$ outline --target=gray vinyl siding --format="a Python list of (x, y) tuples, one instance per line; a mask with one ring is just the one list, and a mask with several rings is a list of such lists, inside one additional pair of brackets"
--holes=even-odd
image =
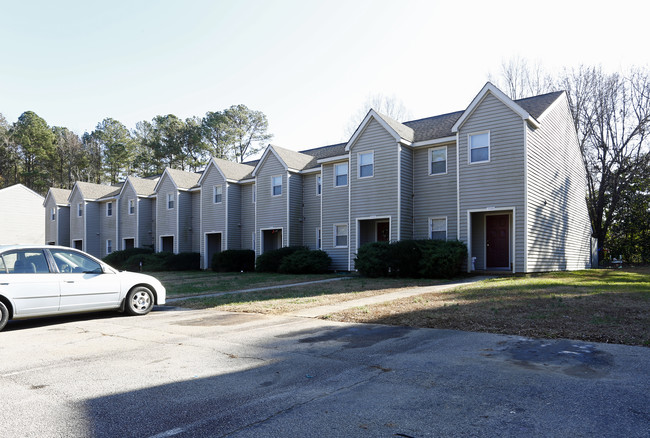
[[(413, 155), (413, 166), (414, 194), (413, 200), (414, 220), (413, 226), (415, 239), (429, 239), (429, 218), (447, 217), (447, 240), (453, 240), (457, 239), (457, 195), (456, 178), (457, 174), (456, 167), (456, 143), (451, 144), (422, 147), (415, 149)], [(439, 147), (445, 145), (447, 152), (447, 172), (443, 174), (430, 175), (429, 150), (433, 147)]]
[(87, 246), (87, 242), (85, 242), (85, 235), (84, 224), (86, 213), (86, 209), (85, 204), (82, 218), (78, 216), (78, 204), (84, 202), (81, 194), (79, 190), (75, 188), (70, 199), (70, 245), (73, 246), (73, 241), (79, 240), (83, 240), (83, 249), (86, 250)]
[[(201, 226), (202, 228), (200, 242), (201, 266), (208, 266), (210, 261), (206, 264), (205, 256), (206, 252), (205, 244), (205, 237), (206, 233), (221, 233), (222, 239), (222, 250), (226, 242), (225, 238), (226, 226), (226, 211), (227, 197), (226, 183), (221, 174), (214, 165), (210, 165), (202, 179), (200, 196), (202, 220)], [(214, 186), (222, 185), (222, 203), (214, 204)]]
[(85, 221), (86, 225), (86, 239), (84, 242), (84, 251), (96, 257), (102, 257), (102, 241), (100, 241), (101, 236), (100, 219), (100, 203), (91, 201), (85, 204), (85, 209), (84, 214), (86, 217)]
[(106, 246), (107, 239), (112, 241), (112, 250), (114, 251), (119, 249), (117, 241), (116, 228), (116, 217), (118, 213), (118, 209), (115, 201), (109, 201), (113, 203), (111, 217), (107, 216), (106, 211), (108, 202), (96, 202), (98, 209), (98, 219), (100, 230), (100, 253), (102, 258), (107, 255)]
[[(228, 213), (227, 245), (225, 249), (241, 249), (241, 229), (242, 231), (241, 222), (241, 195), (242, 189), (239, 184), (227, 184)], [(248, 219), (249, 221), (252, 217)]]
[[(158, 188), (157, 194), (156, 211), (156, 239), (155, 243), (157, 251), (161, 251), (161, 236), (174, 236), (174, 247), (178, 249), (177, 222), (177, 211), (179, 208), (179, 197), (174, 185), (168, 176), (164, 174)], [(175, 199), (174, 208), (170, 210), (167, 209), (167, 193), (174, 193)]]
[[(55, 244), (59, 244), (59, 235), (58, 235), (60, 220), (60, 208), (57, 206), (53, 196), (49, 196), (47, 201), (45, 204), (45, 243), (51, 242), (55, 242)], [(51, 209), (54, 208), (55, 212), (55, 220), (51, 220)]]
[(136, 205), (136, 215), (138, 223), (138, 237), (139, 241), (135, 242), (137, 246), (143, 248), (154, 248), (155, 244), (154, 239), (156, 227), (154, 214), (155, 210), (156, 200), (155, 198), (137, 198)]
[(413, 167), (414, 163), (413, 160), (414, 152), (412, 149), (402, 146), (400, 153), (400, 164), (401, 168), (399, 177), (400, 183), (400, 197), (399, 236), (400, 240), (404, 240), (413, 239), (413, 198), (414, 190)]
[(71, 242), (70, 241), (70, 207), (66, 206), (58, 206), (57, 211), (56, 225), (58, 228), (58, 237), (57, 244), (64, 246), (69, 246)]
[(311, 173), (303, 176), (302, 180), (303, 182), (302, 194), (303, 204), (303, 210), (302, 215), (304, 219), (302, 236), (302, 244), (312, 249), (317, 249), (316, 229), (321, 227), (321, 195), (317, 195), (317, 178), (321, 173)]
[[(397, 141), (377, 121), (372, 120), (352, 147), (350, 153), (349, 183), (350, 187), (350, 224), (349, 231), (350, 254), (351, 264), (356, 254), (358, 242), (357, 229), (359, 218), (390, 218), (390, 240), (398, 240), (398, 164), (399, 154)], [(364, 178), (358, 178), (358, 153), (374, 151), (373, 177)]]
[(179, 253), (184, 252), (191, 252), (194, 250), (193, 241), (193, 226), (192, 228), (194, 214), (193, 205), (193, 193), (186, 191), (179, 191), (178, 198), (179, 217), (178, 244), (177, 248)]
[(252, 235), (255, 231), (255, 203), (253, 203), (253, 191), (256, 184), (242, 184), (240, 190), (241, 201), (240, 206), (241, 230), (241, 249), (253, 249)]
[[(349, 218), (348, 209), (348, 186), (342, 187), (334, 187), (334, 168), (333, 164), (325, 164), (322, 168), (323, 175), (322, 182), (322, 249), (328, 253), (332, 259), (332, 264), (331, 268), (335, 270), (346, 270), (350, 269), (348, 262), (348, 251), (350, 240), (350, 227), (348, 223)], [(334, 224), (348, 224), (348, 247), (344, 248), (334, 248)]]
[[(282, 229), (282, 236), (283, 246), (287, 246), (287, 172), (283, 166), (273, 153), (269, 153), (259, 169), (256, 176), (257, 192), (257, 214), (256, 243), (256, 255), (261, 254), (261, 249), (260, 238), (261, 234), (260, 230), (267, 229)], [(279, 196), (272, 196), (271, 192), (272, 188), (272, 176), (282, 176), (282, 194)]]
[(303, 211), (302, 207), (303, 199), (303, 178), (301, 175), (293, 173), (288, 173), (289, 187), (289, 218), (290, 224), (289, 229), (290, 239), (287, 243), (292, 246), (296, 246), (303, 245)]
[(590, 243), (591, 227), (585, 199), (586, 191), (586, 182), (585, 173), (572, 119), (566, 98), (561, 96), (562, 101), (557, 103), (542, 120), (540, 129), (528, 129), (528, 242), (528, 271), (571, 270), (590, 268)]
[(200, 252), (200, 244), (202, 239), (200, 237), (201, 233), (200, 226), (200, 191), (194, 191), (192, 192), (188, 192), (190, 195), (192, 205), (191, 210), (192, 213), (190, 218), (191, 238), (191, 251), (198, 253)]
[[(119, 249), (124, 249), (124, 239), (128, 239), (133, 238), (135, 247), (139, 246), (138, 237), (138, 199), (134, 189), (130, 182), (126, 182), (119, 200)], [(134, 214), (130, 215), (128, 206), (131, 199), (135, 202), (135, 209)]]
[[(460, 172), (459, 184), (460, 194), (460, 240), (468, 242), (468, 210), (484, 210), (499, 211), (514, 208), (515, 223), (514, 244), (514, 261), (511, 247), (509, 253), (511, 262), (518, 273), (524, 270), (524, 240), (525, 235), (524, 218), (525, 199), (524, 176), (524, 143), (525, 139), (523, 119), (492, 95), (488, 93), (460, 128), (458, 137), (459, 145), (458, 149)], [(490, 131), (490, 162), (468, 164), (468, 134)], [(472, 245), (470, 257), (477, 256), (480, 249)], [(477, 264), (477, 269), (485, 266)]]

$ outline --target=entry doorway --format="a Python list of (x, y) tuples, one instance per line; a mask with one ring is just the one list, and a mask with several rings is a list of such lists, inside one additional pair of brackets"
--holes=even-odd
[(390, 241), (390, 220), (387, 218), (382, 218), (380, 219), (366, 219), (358, 220), (358, 237), (359, 247), (367, 243), (376, 242), (386, 242)]
[(83, 251), (83, 240), (73, 240), (73, 248), (79, 250)]
[(510, 269), (509, 262), (510, 258), (509, 249), (510, 245), (509, 226), (510, 218), (508, 214), (501, 214), (497, 215), (485, 215), (486, 237), (486, 269)]
[(264, 253), (268, 251), (275, 250), (281, 248), (283, 243), (282, 238), (282, 229), (268, 229), (266, 230), (262, 230), (262, 244), (261, 253)]
[(162, 237), (161, 238), (161, 251), (164, 252), (174, 252), (174, 237), (172, 236), (164, 236)]
[(135, 246), (135, 239), (133, 238), (127, 238), (123, 239), (123, 248), (124, 250), (133, 249)]
[(212, 266), (212, 261), (215, 254), (221, 252), (222, 248), (222, 233), (206, 233), (205, 237), (206, 253), (205, 267), (206, 269)]

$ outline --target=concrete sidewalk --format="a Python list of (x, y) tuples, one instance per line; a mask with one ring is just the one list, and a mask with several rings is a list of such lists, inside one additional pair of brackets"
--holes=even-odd
[(429, 293), (445, 291), (453, 289), (461, 285), (468, 284), (494, 277), (484, 276), (466, 278), (460, 281), (432, 286), (415, 287), (409, 288), (395, 292), (343, 302), (335, 304), (303, 309), (288, 313), (288, 315), (303, 317), (314, 318), (338, 312), (352, 308), (388, 302), (400, 299)]

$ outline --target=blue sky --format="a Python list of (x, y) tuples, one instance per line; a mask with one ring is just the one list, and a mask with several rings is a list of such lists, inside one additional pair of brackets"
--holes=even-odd
[(26, 110), (33, 110), (53, 126), (65, 126), (80, 134), (92, 130), (105, 117), (117, 119), (131, 129), (140, 121), (171, 113), (183, 118), (202, 115), (242, 103), (267, 115), (274, 144), (297, 150), (346, 141), (345, 131), (349, 120), (371, 93), (398, 97), (416, 119), (463, 109), (486, 82), (489, 72), (497, 73), (503, 61), (517, 55), (542, 64), (550, 72), (580, 64), (602, 64), (607, 70), (620, 70), (632, 65), (648, 66), (650, 59), (646, 34), (649, 5), (640, 1), (480, 1), (353, 0), (307, 1), (164, 1), (115, 0), (108, 2), (78, 1), (1, 2), (0, 40), (3, 44), (0, 66), (0, 112), (12, 123)]

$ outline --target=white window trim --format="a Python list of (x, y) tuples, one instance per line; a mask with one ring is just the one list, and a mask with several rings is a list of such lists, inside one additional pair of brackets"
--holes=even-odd
[[(357, 178), (360, 179), (364, 179), (373, 178), (374, 176), (374, 150), (370, 150), (372, 151), (359, 152), (357, 155)], [(372, 174), (368, 176), (361, 176), (361, 155), (368, 155), (369, 153), (372, 157)]]
[(321, 175), (317, 175), (316, 178), (316, 194), (317, 196), (321, 196), (322, 192), (322, 177)]
[(432, 224), (434, 220), (444, 220), (445, 222), (445, 240), (446, 242), (449, 238), (448, 227), (448, 219), (446, 216), (442, 217), (443, 216), (440, 216), (436, 217), (429, 217), (428, 220), (428, 239), (432, 240), (432, 236), (433, 228)]
[(50, 217), (51, 221), (55, 221), (56, 219), (56, 211), (55, 207), (51, 207), (50, 212)]
[(316, 249), (318, 250), (322, 250), (322, 238), (321, 227), (316, 227)]
[[(333, 245), (334, 248), (347, 248), (349, 245), (349, 227), (347, 223), (336, 223), (338, 224), (333, 224), (333, 234), (334, 238)], [(337, 245), (337, 236), (338, 238), (337, 230), (337, 226), (345, 226), (347, 230), (346, 239), (346, 245), (342, 246)]]
[(83, 203), (81, 202), (77, 204), (77, 217), (83, 217)]
[[(223, 190), (222, 185), (214, 185), (213, 188), (213, 203), (216, 204), (221, 204), (223, 200)], [(217, 194), (219, 194), (221, 196), (221, 200), (217, 201)], [(221, 193), (218, 193), (217, 193), (219, 189)]]
[[(433, 147), (428, 149), (428, 172), (429, 176), (433, 176), (446, 175), (448, 172), (448, 150), (446, 145), (444, 146)], [(445, 154), (445, 171), (440, 173), (432, 173), (431, 165), (433, 164), (432, 158), (433, 152), (437, 150), (443, 150), (444, 148)]]
[[(168, 192), (166, 198), (166, 209), (169, 210), (173, 210), (175, 207), (175, 197), (173, 192)], [(170, 198), (171, 196), (172, 206), (173, 207), (170, 207)]]
[(254, 183), (252, 186), (252, 203), (255, 204), (256, 202), (256, 193), (257, 185)]
[[(106, 203), (106, 217), (112, 217), (113, 215), (113, 203), (109, 201), (109, 202)], [(109, 210), (109, 204), (110, 206), (110, 211)], [(109, 211), (110, 213), (109, 215)]]
[[(333, 183), (335, 188), (338, 187), (346, 187), (348, 186), (349, 178), (349, 163), (345, 162), (346, 163), (340, 163), (334, 164), (333, 172), (334, 174)], [(337, 176), (336, 170), (338, 166), (346, 166), (346, 184), (344, 185), (337, 185)]]
[[(109, 254), (113, 252), (113, 248), (112, 239), (107, 239), (105, 243), (106, 243), (106, 254)], [(110, 247), (110, 252), (109, 250)]]
[[(131, 198), (129, 199), (128, 200), (127, 206), (128, 214), (130, 215), (134, 215), (136, 210), (136, 206), (135, 199)], [(133, 211), (131, 211), (131, 205), (133, 205)]]
[[(273, 175), (275, 176), (271, 176), (271, 196), (274, 197), (280, 197), (282, 196), (283, 188), (283, 184), (282, 175)], [(274, 194), (274, 186), (273, 182), (275, 178), (280, 178), (280, 186), (279, 184), (280, 190), (280, 194)]]
[[(486, 130), (482, 131), (474, 132), (468, 134), (467, 139), (468, 163), (470, 165), (474, 164), (478, 164), (489, 163), (491, 160), (491, 134), (490, 130)], [(471, 143), (471, 137), (476, 135), (480, 135), (483, 134), (488, 134), (488, 147), (487, 145), (488, 152), (488, 156), (487, 160), (477, 161), (473, 162), (471, 159), (471, 150), (472, 152)]]

